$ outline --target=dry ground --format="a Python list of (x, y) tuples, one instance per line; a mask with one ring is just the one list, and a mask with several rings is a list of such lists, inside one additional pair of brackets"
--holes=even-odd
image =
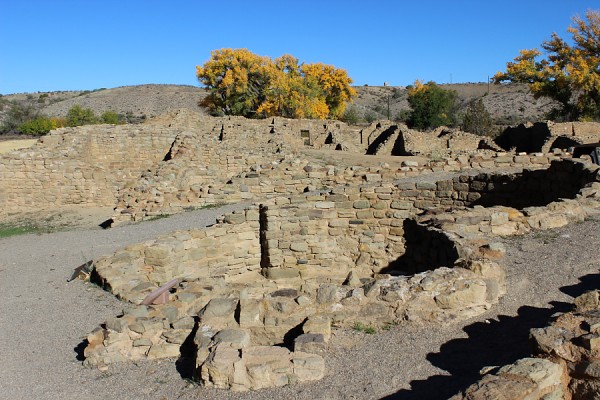
[(36, 143), (38, 139), (16, 139), (12, 140), (8, 140), (0, 141), (0, 154), (9, 152), (13, 150), (27, 148), (32, 146)]

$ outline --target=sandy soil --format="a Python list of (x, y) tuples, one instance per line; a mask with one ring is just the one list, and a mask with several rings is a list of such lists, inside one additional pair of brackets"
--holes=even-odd
[(85, 261), (114, 251), (130, 243), (140, 242), (169, 231), (209, 225), (223, 208), (182, 214), (163, 219), (103, 230), (94, 225), (49, 234), (29, 235), (0, 239), (0, 352), (3, 361), (0, 370), (0, 399), (153, 399), (277, 399), (445, 399), (478, 379), (480, 368), (489, 365), (502, 365), (529, 354), (527, 340), (529, 328), (545, 325), (551, 315), (568, 309), (573, 297), (592, 287), (600, 287), (599, 262), (596, 256), (600, 241), (597, 222), (593, 220), (556, 230), (532, 234), (525, 237), (505, 239), (508, 292), (497, 306), (478, 318), (443, 326), (423, 326), (407, 323), (373, 335), (343, 330), (335, 331), (330, 350), (326, 357), (327, 375), (322, 381), (243, 394), (200, 387), (184, 379), (190, 372), (172, 360), (113, 365), (106, 371), (87, 369), (81, 366), (81, 342), (86, 335), (105, 319), (118, 314), (125, 305), (108, 293), (82, 281), (65, 282), (72, 270)]
[(6, 153), (18, 149), (27, 148), (33, 146), (39, 139), (15, 139), (17, 140), (12, 140), (0, 141), (0, 154)]

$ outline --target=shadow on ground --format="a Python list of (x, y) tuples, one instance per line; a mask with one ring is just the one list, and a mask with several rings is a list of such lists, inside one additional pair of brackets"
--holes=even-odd
[[(474, 323), (465, 327), (464, 331), (468, 334), (468, 338), (454, 339), (442, 345), (440, 351), (436, 353), (429, 353), (427, 359), (431, 364), (449, 373), (449, 375), (436, 375), (425, 380), (411, 381), (411, 390), (401, 390), (391, 395), (384, 397), (383, 400), (430, 400), (447, 399), (465, 389), (480, 379), (480, 370), (487, 366), (500, 366), (512, 363), (521, 358), (531, 356), (531, 348), (529, 342), (529, 329), (547, 326), (552, 315), (558, 312), (567, 312), (572, 310), (572, 304), (561, 302), (550, 302), (551, 308), (540, 308), (525, 306), (519, 308), (517, 316), (511, 317), (502, 315), (496, 320)], [(600, 274), (591, 274), (580, 277), (580, 283), (570, 286), (560, 287), (561, 291), (575, 298), (586, 291), (600, 288)]]

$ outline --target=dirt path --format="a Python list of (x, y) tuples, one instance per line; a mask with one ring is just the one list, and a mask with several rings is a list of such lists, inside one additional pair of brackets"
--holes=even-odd
[(297, 399), (444, 399), (476, 380), (482, 366), (505, 364), (528, 354), (527, 338), (530, 327), (545, 325), (550, 315), (567, 307), (567, 302), (590, 286), (600, 287), (598, 253), (600, 242), (597, 222), (589, 221), (558, 230), (505, 240), (507, 248), (508, 292), (498, 305), (484, 315), (459, 324), (436, 327), (406, 324), (372, 335), (350, 331), (336, 331), (327, 360), (327, 376), (320, 382), (241, 394), (198, 387), (182, 379), (173, 360), (114, 365), (105, 372), (83, 368), (78, 357), (78, 345), (87, 334), (106, 318), (118, 314), (124, 305), (107, 293), (81, 281), (65, 282), (72, 269), (89, 259), (109, 253), (127, 244), (143, 241), (172, 230), (204, 226), (211, 223), (223, 208), (183, 214), (164, 219), (105, 230), (93, 228), (0, 239), (0, 353), (2, 360), (0, 371), (0, 399), (158, 399), (267, 399), (274, 398)]

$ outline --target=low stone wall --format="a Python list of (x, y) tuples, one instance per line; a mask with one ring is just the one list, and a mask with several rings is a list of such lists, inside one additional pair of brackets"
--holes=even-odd
[[(344, 193), (323, 195), (314, 200), (305, 200), (294, 203), (280, 199), (275, 200), (277, 207), (263, 206), (262, 212), (266, 229), (263, 234), (265, 241), (263, 248), (268, 263), (263, 271), (269, 279), (280, 280), (312, 281), (342, 283), (351, 271), (358, 278), (369, 277), (373, 274), (402, 271), (413, 273), (444, 266), (452, 266), (458, 257), (453, 243), (441, 233), (418, 227), (412, 219), (416, 210), (409, 202), (394, 200), (390, 190), (352, 190), (348, 188)], [(435, 248), (437, 251), (418, 252), (424, 248)], [(407, 244), (409, 240), (412, 246), (407, 253)], [(419, 259), (414, 258), (416, 254), (421, 254)]]
[(233, 213), (226, 216), (223, 222), (207, 229), (178, 232), (143, 243), (129, 246), (108, 257), (100, 258), (95, 262), (93, 279), (120, 298), (137, 304), (153, 290), (175, 278), (187, 282), (201, 281), (213, 284), (244, 282), (255, 279), (261, 274), (261, 245), (259, 241), (259, 211), (254, 207), (241, 212)]
[[(399, 194), (404, 197), (415, 197), (415, 189), (422, 195), (416, 208), (425, 208), (434, 204), (429, 202), (437, 193), (448, 189), (438, 190), (436, 186), (436, 176), (442, 173), (473, 169), (490, 170), (497, 168), (514, 171), (524, 168), (538, 169), (547, 168), (550, 162), (561, 159), (559, 155), (513, 155), (484, 152), (468, 156), (464, 155), (430, 162), (425, 166), (407, 162), (404, 167), (392, 168), (388, 166), (370, 167), (331, 165), (315, 160), (310, 161), (302, 157), (282, 155), (277, 161), (248, 157), (236, 159), (229, 156), (235, 166), (233, 170), (213, 156), (213, 161), (219, 168), (208, 167), (204, 162), (190, 157), (188, 149), (197, 148), (196, 138), (187, 138), (186, 144), (171, 160), (161, 163), (157, 169), (144, 175), (138, 184), (126, 188), (122, 191), (113, 220), (117, 223), (141, 220), (148, 216), (180, 212), (184, 209), (223, 203), (231, 203), (247, 200), (259, 201), (280, 196), (291, 195), (302, 196), (303, 192), (320, 191), (342, 192), (356, 190), (351, 187), (380, 186), (384, 192), (395, 185), (406, 192)], [(418, 176), (421, 181), (419, 188), (407, 178)], [(247, 170), (233, 177), (227, 171), (237, 171), (245, 166)], [(437, 203), (444, 205), (455, 203), (442, 198)], [(431, 174), (431, 179), (422, 177)]]
[[(495, 235), (521, 234), (532, 230), (552, 228), (585, 218), (586, 210), (600, 208), (600, 181), (585, 182), (595, 176), (595, 166), (568, 160), (557, 163), (572, 175), (559, 179), (571, 179), (583, 184), (575, 199), (555, 201), (547, 205), (519, 210), (505, 206), (458, 208), (446, 212), (438, 207), (417, 216), (413, 203), (400, 197), (403, 189), (366, 184), (359, 188), (348, 186), (345, 191), (276, 198), (240, 213), (227, 214), (215, 225), (204, 230), (179, 232), (127, 248), (96, 262), (93, 279), (131, 304), (121, 316), (111, 319), (88, 336), (85, 365), (100, 366), (119, 361), (178, 356), (195, 358), (195, 375), (205, 384), (237, 390), (249, 390), (320, 378), (324, 373), (323, 355), (326, 351), (332, 327), (348, 327), (355, 323), (377, 326), (409, 320), (437, 323), (472, 317), (491, 307), (504, 293), (503, 246), (493, 241)], [(180, 283), (171, 290), (169, 303), (156, 305), (137, 305), (149, 292), (175, 277)], [(452, 192), (460, 193), (469, 176), (459, 177), (440, 185), (459, 185)], [(436, 185), (414, 188), (419, 193), (447, 192)], [(196, 352), (183, 345), (194, 340)]]
[(138, 179), (141, 171), (150, 168), (165, 157), (177, 133), (168, 129), (149, 129), (142, 132), (145, 138), (142, 142), (137, 139), (142, 133), (139, 129), (117, 126), (94, 126), (96, 127), (62, 128), (42, 138), (31, 148), (4, 154), (0, 158), (0, 214), (43, 208), (50, 208), (67, 204), (78, 204), (92, 206), (113, 206), (119, 188)]
[(597, 180), (598, 167), (592, 164), (573, 160), (553, 161), (549, 168), (536, 170), (526, 170), (519, 174), (482, 174), (470, 177), (465, 182), (468, 186), (468, 196), (469, 205), (480, 205), (486, 207), (497, 205), (503, 205), (520, 209), (531, 206), (541, 206), (562, 198), (574, 198), (582, 187)]
[[(123, 315), (110, 320), (88, 336), (85, 365), (98, 366), (126, 360), (176, 356), (181, 346), (182, 356), (195, 357), (183, 350), (182, 344), (194, 338), (197, 348), (196, 361), (198, 378), (207, 385), (243, 390), (282, 385), (296, 381), (319, 379), (324, 373), (323, 355), (328, 343), (332, 326), (348, 327), (356, 323), (379, 326), (406, 320), (441, 322), (470, 317), (488, 309), (503, 293), (504, 275), (501, 267), (489, 258), (474, 256), (458, 265), (457, 257), (449, 258), (448, 266), (412, 275), (395, 276), (374, 273), (370, 266), (360, 271), (360, 251), (367, 254), (364, 240), (357, 240), (354, 246), (324, 249), (312, 242), (313, 236), (324, 239), (326, 235), (338, 239), (355, 240), (354, 235), (375, 240), (377, 235), (385, 240), (383, 231), (377, 233), (378, 226), (370, 222), (359, 231), (348, 230), (342, 235), (329, 231), (331, 222), (345, 219), (315, 215), (313, 221), (326, 229), (313, 232), (314, 226), (299, 226), (311, 220), (302, 217), (302, 207), (290, 208), (289, 203), (276, 205), (277, 199), (269, 206), (226, 215), (219, 224), (202, 231), (179, 232), (128, 248), (96, 262), (93, 279), (123, 299), (132, 302)], [(165, 305), (136, 306), (148, 293), (171, 278), (178, 278), (180, 282)], [(298, 271), (294, 277), (274, 273), (279, 267), (273, 253), (275, 239), (282, 263)], [(336, 256), (355, 253), (359, 258), (347, 256), (345, 264), (333, 264), (327, 255), (330, 249)], [(398, 238), (387, 242), (396, 245), (397, 256), (404, 254), (403, 238), (399, 231), (390, 235)], [(456, 254), (484, 254), (466, 249), (471, 243), (456, 243)], [(276, 239), (269, 233), (297, 235), (299, 240)], [(303, 251), (308, 263), (293, 261), (290, 256)], [(327, 210), (320, 201), (314, 201), (314, 210)], [(285, 344), (289, 349), (265, 347)], [(301, 235), (305, 227), (311, 235)], [(264, 364), (259, 370), (257, 360)], [(454, 243), (449, 236), (446, 241)]]

